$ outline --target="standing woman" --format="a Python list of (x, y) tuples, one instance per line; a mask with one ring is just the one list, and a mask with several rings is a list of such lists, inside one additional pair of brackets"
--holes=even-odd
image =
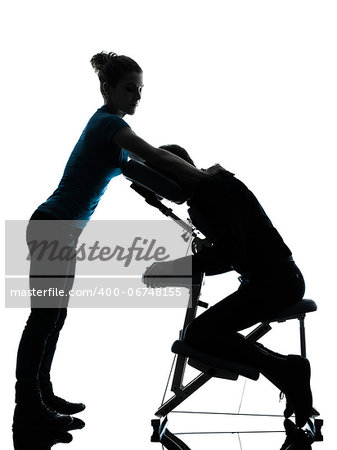
[[(193, 193), (197, 183), (209, 175), (192, 166), (180, 158), (165, 150), (153, 147), (134, 134), (123, 118), (126, 114), (133, 115), (141, 98), (141, 91), (143, 86), (142, 71), (138, 64), (129, 57), (103, 52), (93, 56), (91, 63), (99, 78), (104, 104), (90, 119), (71, 154), (58, 187), (52, 195), (38, 207), (30, 219), (27, 229), (27, 241), (31, 255), (30, 288), (38, 289), (54, 287), (65, 292), (64, 297), (54, 298), (31, 298), (31, 312), (22, 335), (18, 350), (16, 373), (16, 404), (13, 426), (19, 428), (35, 426), (68, 427), (73, 421), (71, 415), (81, 411), (86, 407), (81, 403), (71, 403), (55, 395), (50, 378), (50, 371), (59, 335), (66, 319), (69, 295), (74, 279), (76, 256), (58, 263), (56, 275), (46, 281), (45, 265), (35, 257), (34, 243), (39, 242), (48, 230), (48, 241), (57, 240), (61, 248), (68, 247), (71, 255), (75, 255), (78, 236), (92, 215), (110, 180), (121, 173), (123, 164), (127, 161), (128, 151), (175, 179), (181, 184), (188, 194)], [(46, 302), (47, 307), (43, 307), (41, 300)]]

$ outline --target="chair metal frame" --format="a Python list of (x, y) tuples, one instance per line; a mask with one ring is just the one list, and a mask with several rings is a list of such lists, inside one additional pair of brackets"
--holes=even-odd
[[(174, 361), (174, 369), (172, 377), (171, 391), (175, 394), (161, 405), (155, 413), (158, 419), (152, 420), (153, 432), (151, 439), (152, 442), (159, 442), (166, 448), (172, 450), (190, 450), (188, 446), (179, 438), (169, 431), (168, 426), (168, 414), (170, 413), (196, 391), (213, 377), (234, 380), (238, 379), (240, 374), (257, 381), (259, 375), (256, 370), (242, 365), (237, 371), (237, 365), (229, 361), (223, 361), (222, 367), (209, 364), (209, 357), (207, 361), (194, 360), (189, 355), (177, 354)], [(307, 313), (315, 311), (317, 307), (315, 303), (311, 300), (304, 299), (295, 306), (283, 310), (276, 316), (265, 320), (256, 326), (245, 338), (255, 343), (272, 329), (271, 322), (284, 322), (288, 320), (299, 319), (301, 357), (306, 357), (306, 349), (305, 328), (304, 321)], [(202, 307), (207, 308), (207, 304), (199, 300), (203, 276), (202, 274), (198, 284), (193, 284), (190, 290), (190, 301), (185, 316), (183, 328), (179, 334), (179, 338), (182, 338), (184, 331), (187, 326), (196, 316), (198, 307)], [(313, 417), (307, 427), (307, 435), (313, 440), (323, 440), (320, 430), (323, 422), (319, 419)], [(187, 363), (202, 372), (186, 384), (184, 380), (185, 371)]]

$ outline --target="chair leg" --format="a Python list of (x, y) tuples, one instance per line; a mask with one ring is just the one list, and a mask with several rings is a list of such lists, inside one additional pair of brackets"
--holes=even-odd
[(302, 357), (306, 358), (306, 344), (305, 331), (305, 327), (304, 322), (305, 316), (300, 318), (299, 317), (300, 327), (300, 337), (301, 351), (301, 355)]

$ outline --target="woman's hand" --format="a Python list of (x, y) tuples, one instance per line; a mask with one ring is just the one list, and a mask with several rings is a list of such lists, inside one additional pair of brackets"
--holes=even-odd
[(234, 176), (234, 174), (230, 172), (225, 169), (219, 164), (217, 163), (205, 170), (205, 172), (209, 175), (217, 175), (221, 173), (226, 173), (227, 175)]

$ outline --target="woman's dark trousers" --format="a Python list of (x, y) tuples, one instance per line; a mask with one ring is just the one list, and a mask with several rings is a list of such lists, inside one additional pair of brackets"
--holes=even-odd
[(73, 228), (68, 225), (68, 221), (56, 221), (54, 217), (37, 210), (32, 216), (27, 228), (27, 241), (31, 261), (30, 266), (30, 289), (33, 294), (31, 298), (31, 311), (22, 335), (18, 350), (16, 372), (16, 404), (33, 404), (41, 400), (41, 392), (53, 389), (50, 382), (50, 371), (60, 332), (64, 324), (67, 314), (67, 308), (69, 301), (69, 292), (73, 287), (76, 259), (76, 246), (79, 233)]

